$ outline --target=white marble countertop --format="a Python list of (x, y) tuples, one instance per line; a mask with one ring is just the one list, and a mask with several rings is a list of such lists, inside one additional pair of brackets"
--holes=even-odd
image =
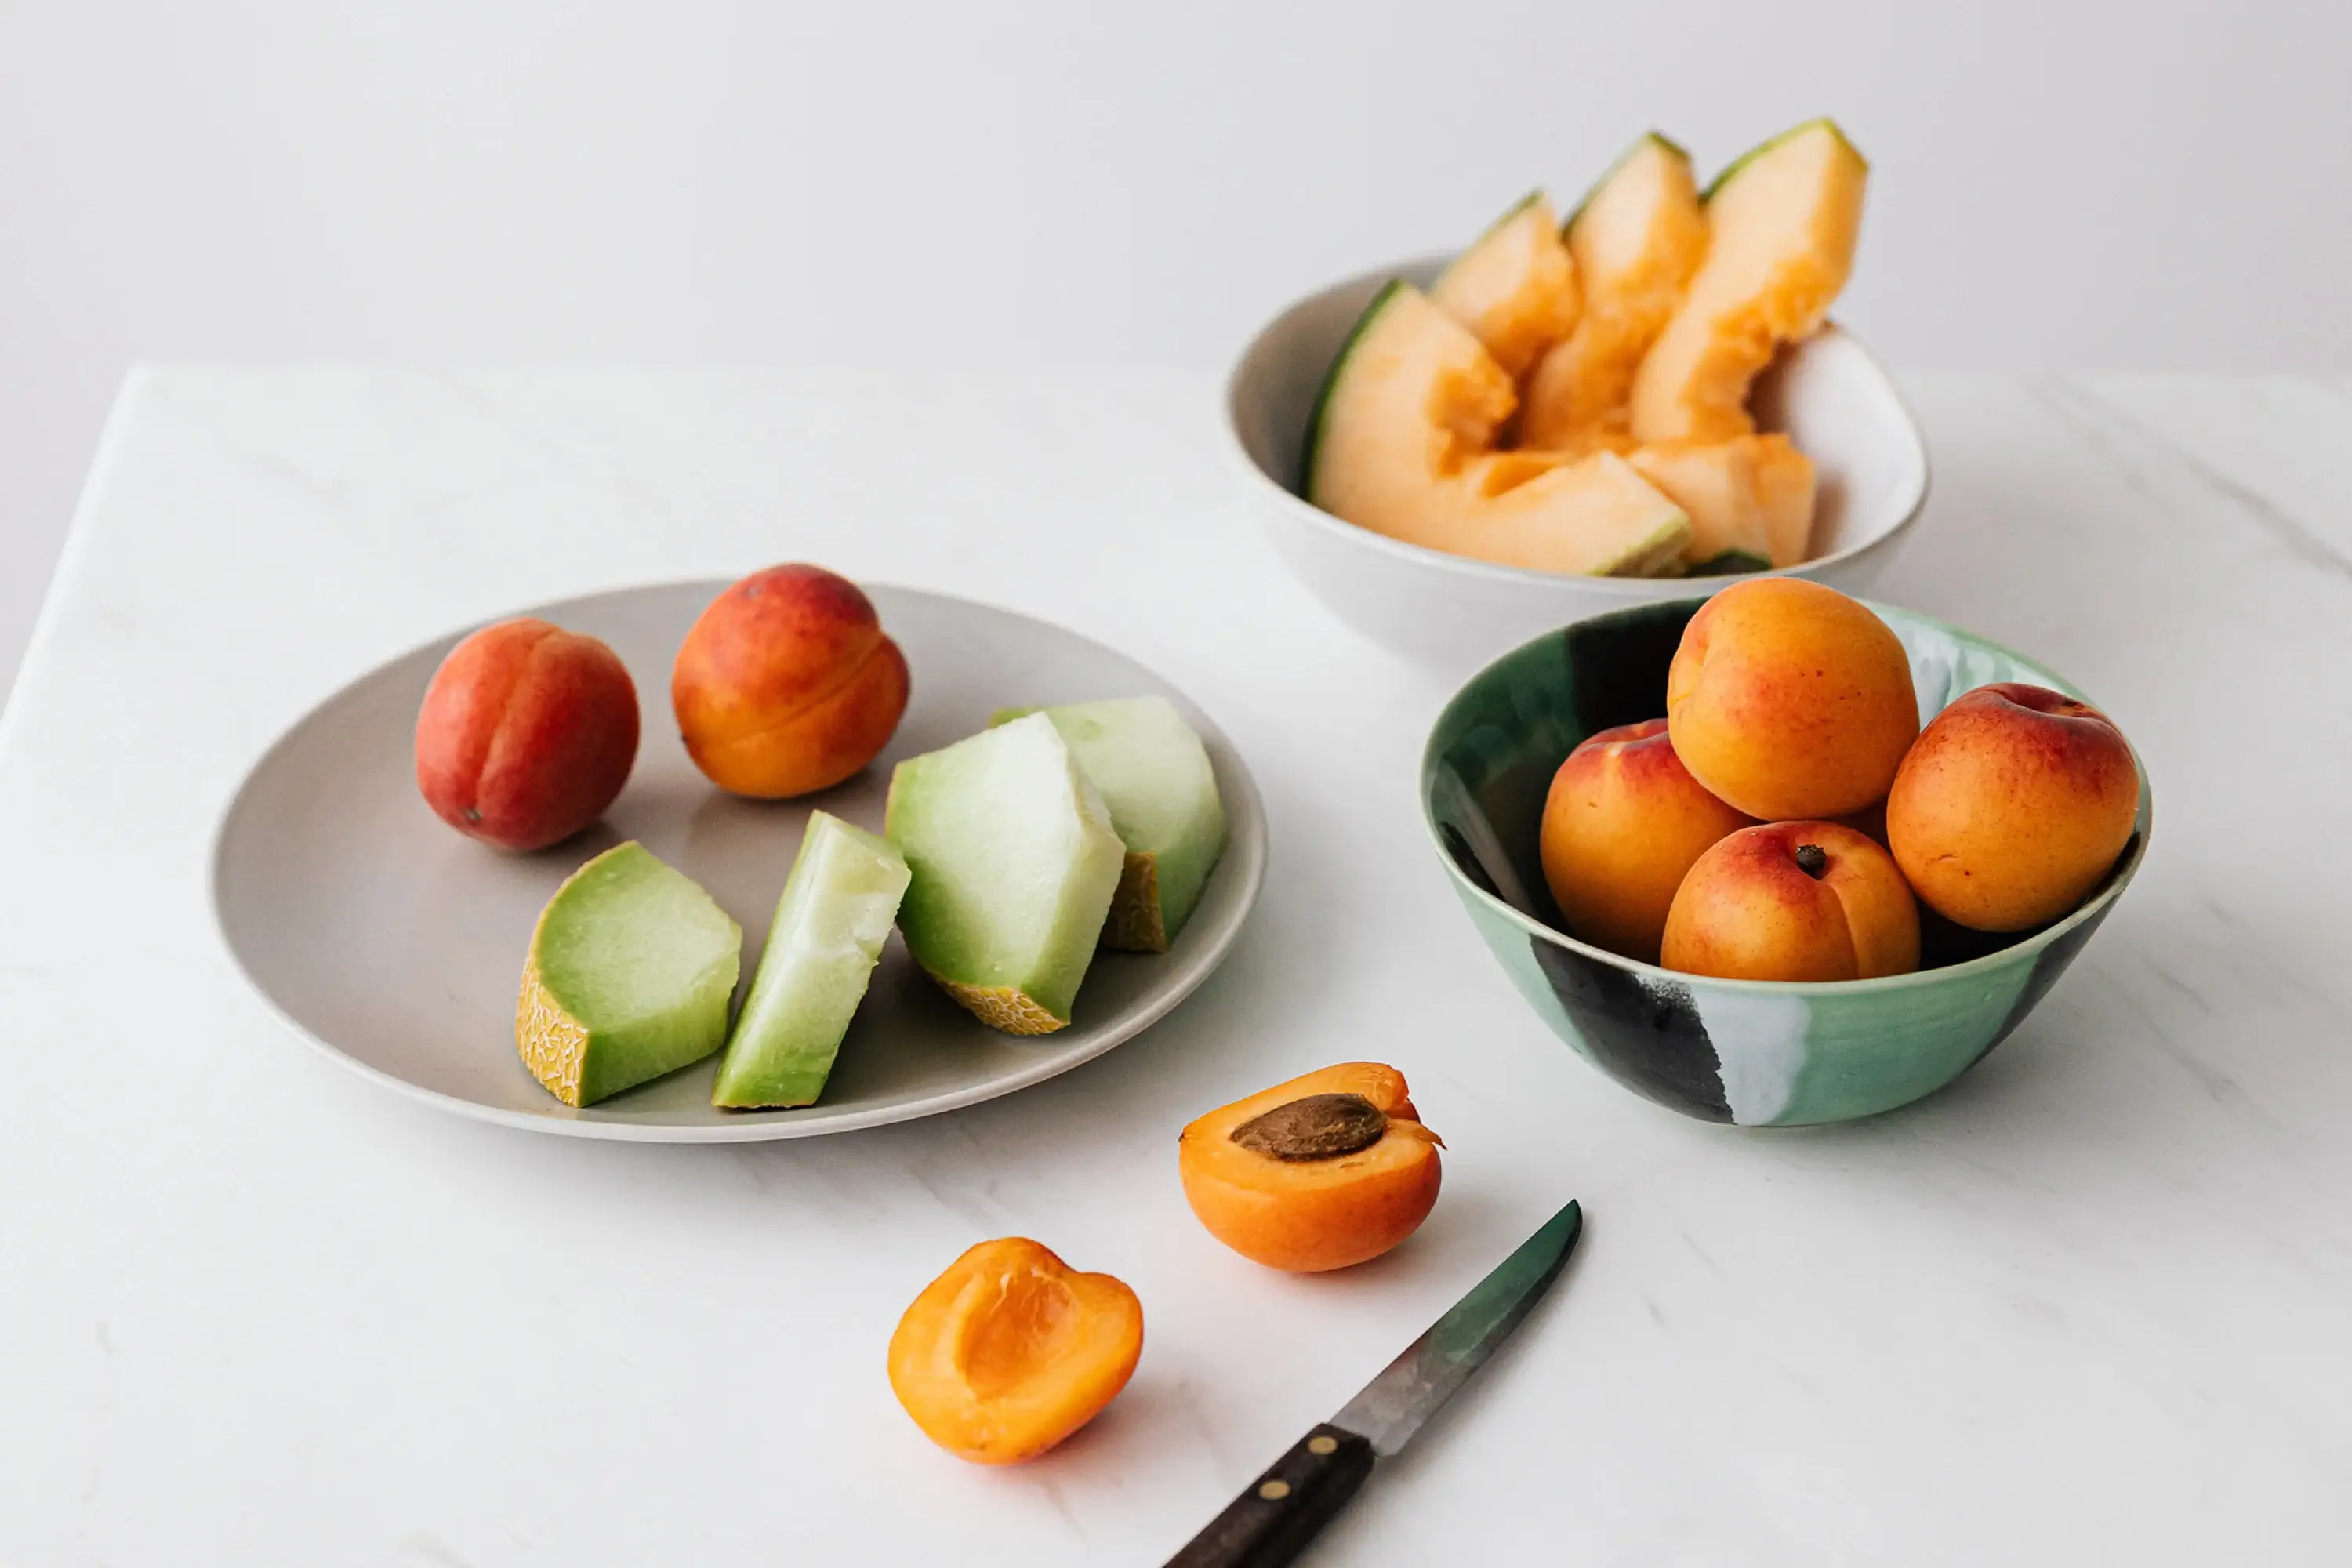
[[(1215, 453), (1207, 377), (482, 374), (169, 369), (125, 387), (0, 738), (0, 1561), (11, 1564), (1155, 1564), (1569, 1195), (1591, 1217), (1572, 1272), (1509, 1349), (1361, 1498), (1311, 1559), (1324, 1564), (2338, 1562), (2352, 1440), (2352, 1068), (2346, 777), (2352, 747), (2352, 394), (2321, 381), (1916, 381), (1938, 480), (1930, 514), (1879, 592), (2036, 653), (2105, 703), (2147, 759), (2159, 804), (2151, 864), (2083, 959), (2017, 1036), (1948, 1092), (1874, 1122), (1775, 1134), (1698, 1123), (1633, 1099), (1570, 1056), (1517, 999), (1460, 913), (1414, 817), (1414, 760), (1448, 682), (1356, 639), (1284, 575)], [(1175, 1016), (1102, 1059), (1027, 1093), (925, 1123), (793, 1144), (665, 1148), (552, 1140), (441, 1115), (343, 1072), (273, 1024), (219, 950), (205, 909), (207, 832), (246, 767), (286, 723), (352, 676), (444, 628), (566, 594), (794, 559), (1006, 604), (1117, 644), (1192, 691), (1248, 755), (1269, 800), (1274, 874), (1239, 955)], [(1437, 1213), (1406, 1248), (1341, 1278), (1287, 1279), (1227, 1254), (1190, 1218), (1174, 1177), (1174, 1133), (1198, 1110), (1329, 1060), (1393, 1060), (1453, 1150)], [(882, 1349), (906, 1301), (970, 1241), (1023, 1232), (1136, 1287), (1150, 1327), (1137, 1379), (1095, 1426), (1034, 1466), (982, 1471), (931, 1448), (890, 1397)]]

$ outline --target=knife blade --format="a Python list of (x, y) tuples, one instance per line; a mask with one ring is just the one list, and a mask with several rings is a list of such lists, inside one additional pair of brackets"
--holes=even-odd
[(1581, 1234), (1581, 1205), (1571, 1201), (1486, 1277), (1332, 1417), (1306, 1435), (1171, 1560), (1165, 1568), (1281, 1568), (1292, 1563), (1370, 1476), (1377, 1459), (1393, 1457), (1514, 1331), (1558, 1277)]

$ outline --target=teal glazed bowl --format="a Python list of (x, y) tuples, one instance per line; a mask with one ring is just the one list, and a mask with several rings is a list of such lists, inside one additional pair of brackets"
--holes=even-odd
[[(1532, 640), (1488, 665), (1454, 695), (1437, 721), (1424, 752), (1422, 784), (1425, 823), (1465, 910), (1511, 980), (1553, 1030), (1581, 1057), (1633, 1092), (1696, 1118), (1749, 1126), (1813, 1125), (1865, 1117), (1906, 1104), (1949, 1084), (2015, 1030), (2083, 949), (2146, 858), (2153, 799), (2143, 764), (2136, 831), (2105, 880), (2072, 913), (2032, 931), (1991, 935), (1964, 931), (1923, 910), (1923, 969), (1906, 975), (1838, 983), (1735, 982), (1668, 971), (1586, 944), (1565, 932), (1541, 872), (1538, 846), (1542, 808), (1552, 775), (1572, 747), (1599, 730), (1663, 715), (1667, 668), (1701, 597), (1601, 614)], [(1996, 645), (1919, 615), (1864, 600), (1897, 635), (1908, 653), (1923, 722), (1965, 691), (1990, 682), (2028, 681), (2091, 700), (2053, 671)]]

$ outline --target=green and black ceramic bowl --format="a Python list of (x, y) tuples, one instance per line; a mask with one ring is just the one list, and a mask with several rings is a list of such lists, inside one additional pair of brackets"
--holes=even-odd
[[(1552, 775), (1572, 747), (1597, 731), (1664, 714), (1666, 673), (1685, 624), (1705, 600), (1693, 598), (1600, 615), (1537, 638), (1486, 667), (1455, 695), (1438, 719), (1423, 754), (1423, 803), (1427, 826), (1472, 921), (1519, 990), (1563, 1041), (1628, 1089), (1693, 1117), (1743, 1125), (1805, 1125), (1853, 1120), (1903, 1106), (1951, 1082), (2012, 1033), (2080, 952), (2146, 858), (2153, 802), (2143, 764), (2136, 832), (2105, 881), (2073, 912), (2036, 931), (1991, 936), (1961, 931), (1923, 910), (1924, 964), (1916, 973), (1833, 984), (1729, 981), (1668, 971), (1583, 943), (1565, 932), (1541, 873), (1538, 845), (1542, 808)], [(1919, 615), (1864, 601), (1898, 635), (1909, 656), (1923, 721), (1966, 690), (1991, 682), (2027, 681), (2090, 700), (2054, 672), (2002, 647)]]

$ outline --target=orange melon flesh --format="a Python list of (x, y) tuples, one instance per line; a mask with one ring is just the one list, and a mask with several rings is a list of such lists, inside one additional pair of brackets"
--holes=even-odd
[(1782, 343), (1801, 341), (1817, 329), (1851, 273), (1868, 166), (1832, 122), (1822, 119), (1797, 128), (1750, 152), (1720, 176), (1704, 202), (1710, 235), (1707, 253), (1681, 305), (1639, 367), (1631, 395), (1631, 428), (1643, 444), (1724, 441), (1754, 429), (1745, 405), (1749, 384)]
[(1569, 221), (1564, 240), (1584, 294), (1584, 308), (1571, 333), (1539, 360), (1527, 384), (1520, 436), (1521, 446), (1575, 451), (1629, 447), (1627, 402), (1639, 364), (1673, 314), (1706, 251), (1708, 237), (1687, 154), (1665, 138), (1652, 132), (1623, 155)]
[(1368, 309), (1331, 370), (1310, 427), (1305, 489), (1308, 501), (1350, 522), (1402, 542), (1499, 563), (1564, 574), (1610, 574), (1644, 570), (1677, 556), (1690, 526), (1684, 513), (1612, 453), (1570, 463), (1554, 454), (1493, 451), (1494, 434), (1517, 405), (1509, 377), (1474, 336), (1414, 288), (1398, 281), (1387, 287)]
[(1636, 448), (1626, 459), (1635, 471), (1686, 512), (1692, 535), (1681, 552), (1684, 563), (1699, 566), (1728, 552), (1743, 552), (1781, 568), (1805, 560), (1814, 500), (1813, 465), (1782, 435), (1748, 435), (1712, 444), (1678, 443)]
[(1438, 307), (1470, 331), (1508, 374), (1516, 380), (1575, 326), (1581, 302), (1577, 277), (1549, 199), (1540, 190), (1520, 201), (1445, 269), (1432, 287), (1431, 298)]

